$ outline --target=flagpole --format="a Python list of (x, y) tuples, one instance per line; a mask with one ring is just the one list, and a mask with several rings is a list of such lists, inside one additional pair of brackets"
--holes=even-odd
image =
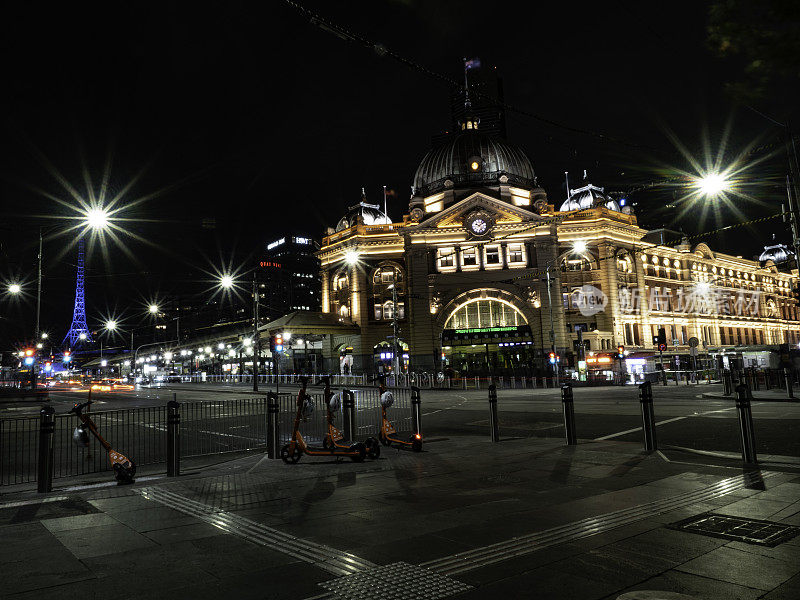
[(384, 208), (384, 214), (388, 217), (387, 202), (386, 185), (384, 185), (383, 188)]

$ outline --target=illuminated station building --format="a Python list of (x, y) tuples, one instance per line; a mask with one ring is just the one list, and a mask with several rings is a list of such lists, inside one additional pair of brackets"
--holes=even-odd
[(798, 308), (790, 293), (797, 280), (790, 252), (781, 246), (768, 247), (758, 261), (717, 252), (704, 243), (691, 244), (686, 238), (660, 240), (641, 227), (626, 201), (585, 180), (569, 191), (569, 197), (552, 203), (538, 182), (531, 162), (522, 149), (499, 136), (482, 131), (478, 119), (466, 115), (457, 131), (424, 156), (415, 174), (408, 213), (396, 222), (362, 199), (323, 237), (320, 249), (322, 311), (351, 327), (348, 333), (332, 336), (323, 351), (326, 365), (358, 373), (390, 368), (395, 351), (394, 326), (399, 330), (396, 344), (402, 351), (402, 369), (445, 372), (471, 376), (493, 374), (524, 376), (548, 374), (553, 348), (563, 370), (593, 369), (613, 373), (618, 345), (626, 347), (625, 370), (630, 374), (657, 369), (659, 328), (666, 329), (665, 369), (688, 368), (690, 354), (707, 366), (773, 366), (781, 344), (800, 342)]

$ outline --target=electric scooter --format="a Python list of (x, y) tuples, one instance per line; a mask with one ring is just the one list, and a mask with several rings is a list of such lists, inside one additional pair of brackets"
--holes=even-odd
[(364, 443), (358, 442), (351, 445), (347, 448), (313, 448), (308, 445), (299, 431), (301, 419), (305, 422), (313, 409), (310, 396), (306, 391), (309, 377), (301, 377), (301, 386), (297, 396), (297, 408), (293, 428), (292, 436), (288, 444), (284, 445), (280, 451), (281, 459), (287, 464), (294, 464), (298, 462), (304, 453), (310, 456), (325, 456), (348, 457), (357, 462), (363, 461), (367, 453), (367, 449)]
[(115, 478), (119, 484), (129, 484), (134, 482), (134, 478), (136, 471), (136, 464), (119, 452), (113, 449), (109, 443), (100, 435), (94, 422), (89, 416), (83, 413), (84, 408), (90, 407), (92, 403), (90, 390), (88, 401), (84, 403), (75, 405), (69, 412), (75, 413), (81, 421), (81, 425), (78, 426), (73, 433), (73, 439), (78, 446), (89, 447), (89, 439), (87, 431), (91, 433), (108, 453), (109, 460), (114, 471)]
[[(327, 432), (323, 440), (323, 447), (327, 449), (339, 448), (346, 449), (350, 447), (341, 441), (344, 439), (343, 433), (334, 426), (334, 421), (339, 408), (341, 395), (332, 393), (331, 389), (329, 376), (322, 376), (316, 385), (324, 384), (324, 399), (326, 408)], [(377, 459), (380, 455), (380, 443), (375, 437), (369, 437), (363, 442), (366, 447), (368, 456), (372, 459)]]
[(423, 443), (421, 433), (413, 433), (407, 441), (396, 438), (397, 431), (387, 416), (387, 409), (393, 404), (394, 398), (392, 392), (387, 390), (386, 383), (386, 374), (376, 376), (379, 383), (379, 389), (381, 409), (381, 428), (379, 434), (379, 439), (383, 445), (388, 446), (395, 444), (402, 448), (409, 448), (415, 452), (421, 452)]

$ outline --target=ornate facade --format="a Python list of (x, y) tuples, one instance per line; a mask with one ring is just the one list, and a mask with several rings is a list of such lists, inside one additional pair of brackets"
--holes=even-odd
[(798, 308), (790, 293), (798, 278), (768, 258), (758, 261), (716, 252), (703, 243), (691, 244), (686, 238), (652, 242), (630, 209), (587, 181), (555, 209), (538, 183), (531, 163), (522, 150), (502, 139), (481, 133), (478, 121), (467, 119), (460, 132), (427, 154), (417, 170), (408, 214), (394, 224), (375, 206), (357, 205), (323, 238), (320, 251), (323, 312), (337, 314), (342, 322), (354, 323), (361, 332), (324, 350), (331, 363), (346, 356), (354, 371), (374, 371), (398, 347), (405, 357), (403, 368), (476, 374), (488, 372), (540, 373), (546, 370), (548, 354), (554, 347), (564, 368), (576, 362), (579, 335), (588, 353), (616, 350), (619, 344), (640, 355), (654, 354), (657, 329), (665, 328), (670, 353), (688, 352), (691, 337), (697, 338), (699, 348), (705, 355), (740, 346), (772, 346), (800, 341)]

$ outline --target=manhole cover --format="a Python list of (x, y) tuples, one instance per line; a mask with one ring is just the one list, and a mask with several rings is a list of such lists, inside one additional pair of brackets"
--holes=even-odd
[(366, 598), (379, 598), (383, 600), (398, 600), (424, 598), (426, 600), (433, 600), (450, 596), (472, 589), (471, 586), (439, 574), (429, 569), (403, 562), (388, 564), (318, 584), (333, 593), (335, 599), (362, 600)]
[(751, 519), (712, 513), (704, 513), (666, 526), (677, 530), (691, 532), (713, 537), (717, 537), (752, 544), (773, 547), (797, 536), (800, 532), (799, 527), (768, 521)]

